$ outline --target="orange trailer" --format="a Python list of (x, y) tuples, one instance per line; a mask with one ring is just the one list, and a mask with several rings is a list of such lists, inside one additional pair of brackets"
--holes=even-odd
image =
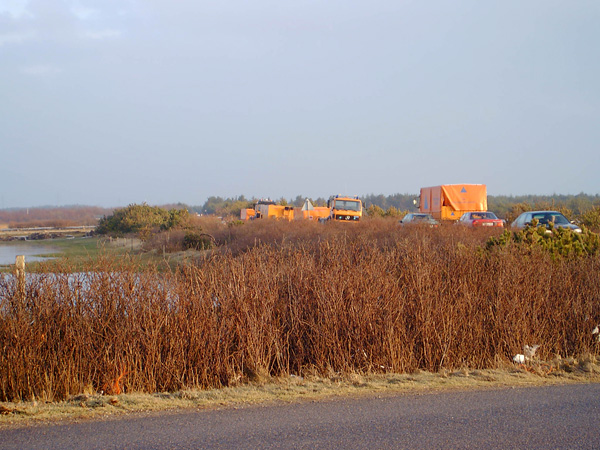
[(464, 212), (487, 211), (487, 192), (486, 185), (482, 184), (452, 184), (421, 188), (420, 192), (419, 211), (422, 213), (430, 213), (435, 219), (442, 220), (458, 220)]

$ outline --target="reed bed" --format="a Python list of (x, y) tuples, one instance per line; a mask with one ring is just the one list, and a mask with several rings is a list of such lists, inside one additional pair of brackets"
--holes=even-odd
[[(511, 248), (482, 251), (485, 235), (454, 227), (399, 229), (394, 222), (366, 222), (358, 226), (322, 227), (268, 224), (272, 232), (242, 246), (252, 228), (241, 229), (234, 251), (216, 251), (194, 263), (163, 274), (150, 265), (141, 269), (136, 261), (104, 259), (93, 263), (83, 272), (28, 275), (23, 287), (10, 275), (0, 276), (0, 401), (39, 399), (57, 401), (82, 393), (156, 392), (228, 386), (247, 381), (287, 375), (427, 371), (462, 368), (494, 368), (505, 364), (527, 344), (540, 344), (539, 357), (574, 356), (599, 352), (591, 331), (600, 319), (600, 259), (553, 260), (542, 252), (524, 252)], [(235, 233), (228, 238), (236, 243)]]

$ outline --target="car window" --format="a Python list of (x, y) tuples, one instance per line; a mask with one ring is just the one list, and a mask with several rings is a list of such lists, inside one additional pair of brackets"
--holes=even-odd
[(559, 224), (563, 225), (565, 224), (569, 224), (569, 221), (561, 214), (554, 214), (552, 216), (555, 224)]

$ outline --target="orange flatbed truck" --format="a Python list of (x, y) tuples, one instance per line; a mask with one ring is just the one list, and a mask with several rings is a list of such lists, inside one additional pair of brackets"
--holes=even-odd
[(425, 187), (420, 189), (419, 210), (422, 213), (430, 213), (436, 220), (452, 221), (456, 221), (466, 212), (487, 211), (487, 189), (485, 184), (452, 184), (429, 187)]
[(314, 220), (316, 221), (329, 216), (330, 210), (328, 207), (323, 207), (313, 206), (310, 200), (307, 198), (300, 212), (303, 219)]

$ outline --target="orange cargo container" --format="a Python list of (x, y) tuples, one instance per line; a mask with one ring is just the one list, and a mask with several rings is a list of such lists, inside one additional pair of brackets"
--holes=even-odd
[(480, 184), (452, 184), (421, 188), (420, 195), (419, 211), (422, 213), (430, 213), (435, 219), (442, 220), (458, 220), (464, 212), (483, 211), (487, 211), (487, 192), (486, 185)]
[(330, 209), (326, 207), (313, 207), (313, 209), (309, 210), (302, 210), (302, 215), (303, 219), (317, 220), (321, 218), (325, 218), (329, 216), (330, 212)]
[(294, 208), (290, 206), (277, 205), (276, 203), (270, 200), (260, 200), (254, 205), (254, 209), (241, 209), (240, 218), (244, 220), (263, 218), (267, 218), (282, 219), (290, 221), (294, 220)]
[(300, 211), (301, 211), (303, 219), (315, 220), (319, 220), (320, 218), (324, 218), (328, 217), (330, 213), (330, 209), (327, 207), (317, 207), (313, 206), (309, 199), (307, 198), (303, 206)]

